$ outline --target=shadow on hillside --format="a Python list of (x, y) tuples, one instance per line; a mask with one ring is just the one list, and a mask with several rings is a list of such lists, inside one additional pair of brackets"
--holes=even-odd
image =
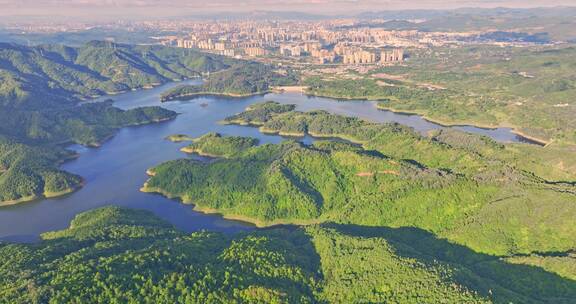
[(434, 265), (440, 262), (452, 269), (447, 281), (457, 283), (479, 294), (490, 298), (498, 303), (576, 303), (576, 281), (568, 279), (534, 266), (507, 263), (498, 257), (476, 252), (464, 246), (451, 243), (446, 240), (438, 238), (426, 231), (410, 227), (395, 228), (379, 227), (372, 227), (329, 223), (322, 226), (353, 237), (374, 238), (383, 238), (393, 247), (397, 256), (415, 259), (426, 265)]
[[(304, 276), (313, 276), (316, 282), (323, 280), (323, 276), (321, 272), (321, 264), (320, 257), (316, 251), (309, 235), (306, 234), (305, 230), (297, 226), (289, 225), (283, 225), (281, 226), (271, 227), (249, 232), (244, 232), (235, 237), (250, 235), (265, 235), (273, 241), (264, 245), (266, 252), (282, 252), (283, 259), (287, 264), (300, 269), (304, 271)], [(273, 281), (268, 277), (253, 276), (244, 278), (245, 281), (264, 286), (270, 288), (281, 290), (285, 290), (288, 292), (295, 292), (289, 290), (288, 286), (296, 286), (300, 293), (309, 295), (312, 299), (318, 285), (309, 283), (305, 284), (300, 281), (287, 278), (275, 277)]]

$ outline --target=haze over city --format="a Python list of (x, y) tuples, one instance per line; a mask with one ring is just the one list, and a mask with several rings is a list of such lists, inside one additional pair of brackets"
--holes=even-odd
[(413, 1), (395, 0), (297, 0), (293, 1), (283, 0), (250, 0), (238, 1), (228, 0), (206, 1), (194, 0), (190, 1), (180, 0), (167, 2), (156, 0), (28, 0), (21, 1), (13, 0), (0, 0), (0, 16), (36, 16), (55, 17), (59, 16), (82, 17), (94, 19), (112, 16), (122, 15), (126, 18), (151, 17), (164, 17), (213, 13), (224, 13), (231, 12), (235, 13), (255, 11), (279, 11), (286, 12), (290, 11), (317, 14), (333, 15), (337, 14), (346, 15), (381, 10), (432, 9), (452, 9), (466, 7), (490, 8), (499, 7), (522, 8), (539, 7), (570, 6), (575, 4), (573, 0), (552, 0), (548, 1), (538, 0), (417, 0)]

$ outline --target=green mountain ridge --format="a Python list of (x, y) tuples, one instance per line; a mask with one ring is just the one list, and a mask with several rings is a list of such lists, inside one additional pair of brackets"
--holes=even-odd
[[(71, 192), (81, 186), (81, 178), (57, 169), (57, 165), (71, 156), (59, 144), (74, 143), (90, 146), (97, 146), (110, 137), (121, 127), (164, 121), (175, 117), (177, 113), (158, 107), (151, 107), (123, 110), (113, 107), (112, 102), (92, 103), (82, 103), (85, 99), (106, 94), (153, 86), (170, 81), (195, 77), (204, 73), (229, 67), (232, 61), (223, 57), (185, 50), (156, 46), (133, 46), (107, 42), (93, 41), (79, 47), (69, 47), (61, 45), (43, 45), (30, 47), (14, 44), (0, 43), (0, 129), (0, 136), (4, 141), (0, 158), (3, 164), (0, 174), (0, 205), (24, 201)], [(18, 155), (13, 151), (21, 151)]]
[(80, 98), (84, 98), (151, 86), (173, 80), (178, 80), (198, 76), (202, 73), (216, 71), (228, 67), (232, 61), (215, 55), (209, 55), (193, 51), (155, 46), (132, 46), (98, 41), (94, 41), (77, 48), (55, 45), (43, 45), (35, 47), (28, 47), (12, 44), (0, 43), (0, 78), (4, 84), (0, 88), (0, 101), (3, 105), (20, 108), (24, 107), (31, 108), (43, 106), (48, 102), (56, 105), (65, 101), (76, 101)]
[[(292, 105), (267, 102), (249, 106), (245, 111), (224, 119), (223, 123), (258, 127), (261, 132), (294, 136), (312, 135), (318, 139), (309, 145), (290, 140), (277, 144), (258, 145), (258, 139), (210, 133), (195, 139), (182, 134), (169, 136), (168, 140), (192, 142), (181, 151), (215, 157), (208, 162), (186, 158), (165, 162), (149, 170), (150, 177), (141, 190), (155, 192), (193, 204), (196, 210), (254, 223), (267, 228), (233, 234), (206, 232), (185, 233), (146, 211), (107, 206), (78, 214), (66, 229), (44, 233), (36, 244), (0, 243), (0, 303), (559, 303), (574, 303), (576, 296), (576, 227), (576, 158), (565, 156), (572, 146), (556, 141), (544, 147), (518, 143), (502, 144), (485, 137), (448, 129), (436, 130), (424, 136), (407, 127), (393, 123), (381, 124), (319, 111), (300, 112)], [(118, 128), (173, 119), (178, 114), (158, 106), (123, 110), (113, 106), (113, 102), (83, 103), (92, 96), (153, 86), (175, 79), (184, 79), (211, 72), (205, 86), (209, 91), (246, 95), (297, 81), (292, 71), (181, 49), (152, 46), (134, 46), (94, 41), (79, 47), (48, 45), (32, 47), (0, 44), (0, 205), (65, 194), (82, 186), (82, 177), (57, 169), (57, 165), (77, 155), (61, 146), (70, 142), (95, 147), (115, 134)], [(197, 87), (183, 86), (166, 93), (175, 96), (196, 93)], [(357, 87), (349, 92), (366, 95), (374, 85)], [(347, 89), (334, 82), (329, 89)], [(558, 83), (560, 91), (570, 83)]]

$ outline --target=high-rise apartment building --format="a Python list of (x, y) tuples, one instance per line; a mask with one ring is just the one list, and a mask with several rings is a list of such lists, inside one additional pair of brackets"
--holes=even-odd
[(393, 49), (395, 50), (386, 51), (382, 51), (380, 55), (380, 62), (382, 63), (395, 62), (403, 61), (404, 59), (404, 51), (401, 49)]

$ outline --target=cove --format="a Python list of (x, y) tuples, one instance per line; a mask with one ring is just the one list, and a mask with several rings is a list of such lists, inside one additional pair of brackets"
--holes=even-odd
[[(409, 126), (422, 133), (444, 127), (427, 121), (416, 115), (405, 115), (376, 109), (375, 103), (368, 101), (338, 101), (334, 99), (308, 96), (297, 93), (284, 93), (242, 98), (229, 98), (214, 96), (205, 96), (187, 101), (172, 101), (161, 106), (180, 113), (176, 119), (163, 123), (124, 128), (99, 148), (90, 148), (74, 145), (68, 148), (79, 152), (79, 157), (63, 164), (62, 169), (82, 176), (87, 184), (79, 190), (61, 198), (46, 199), (0, 208), (0, 241), (27, 242), (37, 240), (40, 233), (66, 228), (72, 218), (80, 212), (110, 204), (149, 210), (183, 230), (190, 232), (204, 229), (231, 233), (254, 229), (250, 224), (224, 219), (217, 215), (208, 215), (194, 211), (190, 206), (153, 194), (141, 193), (139, 189), (147, 179), (146, 170), (165, 161), (193, 156), (188, 156), (178, 150), (188, 143), (174, 143), (164, 139), (167, 135), (184, 134), (194, 137), (210, 132), (218, 132), (226, 135), (247, 136), (258, 138), (261, 144), (282, 142), (283, 137), (259, 133), (258, 128), (230, 125), (221, 125), (217, 123), (226, 117), (242, 111), (250, 104), (271, 100), (279, 102), (297, 104), (297, 110), (305, 111), (316, 109), (326, 110), (332, 113), (358, 117), (376, 122), (397, 122)], [(160, 105), (160, 93), (182, 83), (169, 83), (159, 87), (98, 98), (94, 102), (113, 98), (115, 106), (126, 109), (142, 106)], [(468, 126), (455, 126), (454, 128), (485, 135), (501, 142), (517, 142), (523, 141), (508, 128), (484, 129)], [(297, 140), (309, 144), (315, 140), (308, 136)], [(199, 83), (198, 79), (184, 83)]]

